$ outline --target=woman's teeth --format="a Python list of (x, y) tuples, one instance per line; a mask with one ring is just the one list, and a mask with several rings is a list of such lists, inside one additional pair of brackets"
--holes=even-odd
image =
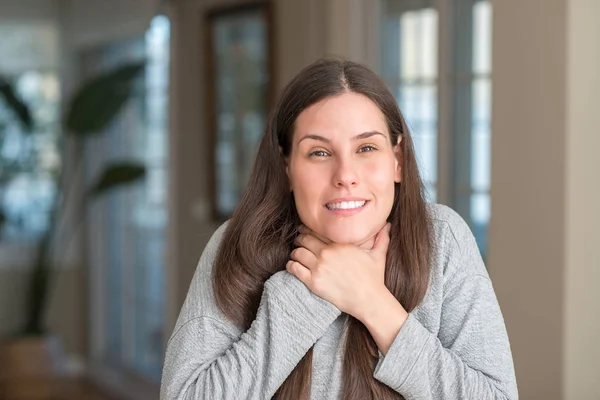
[(326, 204), (326, 207), (331, 210), (339, 210), (354, 209), (363, 207), (365, 205), (366, 201), (351, 201), (347, 202), (331, 203)]

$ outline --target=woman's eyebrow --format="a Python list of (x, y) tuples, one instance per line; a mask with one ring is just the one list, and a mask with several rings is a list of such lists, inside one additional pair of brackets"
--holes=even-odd
[[(382, 133), (378, 131), (369, 131), (362, 133), (353, 137), (352, 140), (359, 140), (368, 138), (376, 135), (380, 135), (386, 138), (386, 136)], [(302, 141), (306, 139), (311, 139), (324, 142), (326, 143), (330, 143), (330, 140), (322, 136), (314, 134), (308, 134), (304, 136), (298, 141), (298, 144)]]
[(371, 137), (376, 135), (380, 135), (386, 138), (386, 135), (378, 131), (370, 131), (359, 134), (353, 137), (352, 140), (359, 140)]
[(307, 139), (311, 139), (324, 142), (326, 143), (330, 143), (330, 140), (322, 136), (314, 134), (307, 134), (298, 141), (298, 144), (304, 140)]

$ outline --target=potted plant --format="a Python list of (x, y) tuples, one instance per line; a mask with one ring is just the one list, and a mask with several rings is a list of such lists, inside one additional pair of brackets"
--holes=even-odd
[[(50, 212), (48, 229), (41, 236), (30, 273), (25, 314), (25, 323), (19, 332), (0, 347), (0, 399), (45, 399), (56, 398), (61, 389), (62, 350), (59, 339), (46, 329), (44, 322), (45, 313), (48, 303), (48, 296), (56, 269), (52, 264), (50, 252), (54, 237), (57, 233), (57, 224), (68, 210), (65, 205), (73, 183), (65, 180), (62, 166), (54, 176), (58, 192)], [(132, 96), (144, 70), (144, 62), (124, 65), (111, 70), (82, 84), (69, 103), (60, 134), (71, 137), (74, 141), (82, 141), (92, 135), (101, 134)], [(85, 192), (81, 211), (85, 210), (85, 203), (113, 189), (139, 181), (145, 174), (145, 166), (132, 161), (124, 161), (107, 165), (94, 184)], [(27, 105), (19, 99), (11, 85), (0, 77), (0, 96), (16, 116), (26, 131), (32, 131), (33, 121)], [(0, 225), (7, 218), (0, 207)], [(64, 156), (65, 150), (63, 145), (62, 152)], [(68, 160), (63, 156), (63, 163)]]

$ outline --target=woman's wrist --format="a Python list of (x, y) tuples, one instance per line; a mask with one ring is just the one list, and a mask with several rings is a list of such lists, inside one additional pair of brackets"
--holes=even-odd
[(376, 343), (381, 353), (385, 355), (408, 317), (408, 314), (391, 292), (386, 288), (380, 295), (376, 296), (363, 307), (359, 314), (355, 317), (361, 321), (369, 331)]

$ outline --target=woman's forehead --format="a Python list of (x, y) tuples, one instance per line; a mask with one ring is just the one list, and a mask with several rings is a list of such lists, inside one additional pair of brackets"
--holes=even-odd
[(313, 135), (332, 140), (339, 139), (356, 140), (357, 136), (371, 132), (377, 132), (388, 138), (389, 134), (385, 117), (375, 102), (361, 94), (351, 92), (327, 98), (312, 105), (305, 109), (298, 117), (295, 124), (295, 143), (301, 139), (300, 135)]

